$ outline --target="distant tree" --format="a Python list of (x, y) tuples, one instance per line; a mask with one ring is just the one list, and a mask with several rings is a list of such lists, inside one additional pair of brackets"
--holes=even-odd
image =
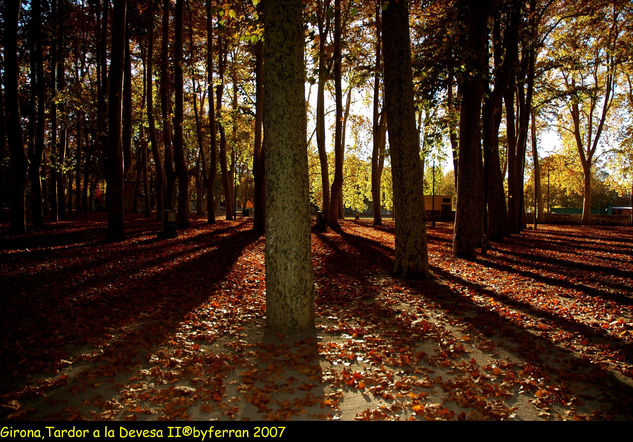
[(313, 277), (311, 258), (307, 155), (306, 140), (306, 111), (304, 91), (305, 72), (304, 55), (304, 35), (302, 15), (302, 0), (264, 0), (264, 66), (265, 104), (264, 117), (266, 184), (266, 319), (268, 329), (289, 333), (305, 332), (314, 328), (314, 310)]
[[(590, 223), (591, 211), (592, 168), (595, 163), (596, 153), (614, 100), (616, 89), (617, 69), (620, 61), (615, 50), (621, 31), (621, 8), (617, 2), (610, 2), (592, 13), (572, 18), (557, 30), (554, 51), (562, 62), (559, 69), (560, 90), (564, 93), (564, 104), (568, 111), (569, 119), (560, 126), (562, 130), (573, 134), (584, 175), (584, 192), (582, 224)], [(583, 37), (588, 28), (593, 30), (594, 38)]]
[(385, 106), (389, 121), (388, 133), (391, 157), (395, 215), (395, 253), (394, 274), (412, 277), (418, 276), (425, 277), (429, 275), (425, 223), (424, 197), (422, 192), (423, 176), (413, 99), (413, 88), (409, 31), (408, 1), (394, 2), (383, 1), (383, 26)]

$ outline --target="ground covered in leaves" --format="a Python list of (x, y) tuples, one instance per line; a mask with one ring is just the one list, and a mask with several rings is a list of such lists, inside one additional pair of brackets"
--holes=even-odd
[(471, 261), (451, 257), (452, 225), (441, 223), (428, 230), (430, 262), (434, 278), (422, 282), (391, 277), (394, 244), (393, 223), (376, 229), (366, 220), (343, 222), (340, 231), (312, 232), (316, 306), (316, 334), (294, 343), (265, 333), (264, 237), (252, 233), (250, 219), (206, 225), (200, 218), (174, 239), (157, 239), (159, 224), (134, 216), (126, 222), (127, 240), (113, 244), (104, 240), (105, 218), (93, 215), (52, 226), (26, 237), (0, 237), (0, 419), (41, 420), (274, 419), (361, 420), (632, 420), (633, 412), (633, 229), (629, 227), (597, 227), (543, 226), (496, 244), (486, 255)]

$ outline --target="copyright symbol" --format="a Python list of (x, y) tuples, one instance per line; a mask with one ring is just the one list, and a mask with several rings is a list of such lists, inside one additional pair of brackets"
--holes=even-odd
[(182, 430), (182, 434), (185, 436), (190, 436), (193, 432), (192, 427), (188, 426), (184, 426)]

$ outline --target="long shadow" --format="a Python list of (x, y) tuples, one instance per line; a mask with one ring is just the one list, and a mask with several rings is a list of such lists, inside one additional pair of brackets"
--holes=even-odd
[[(137, 274), (145, 269), (171, 261), (208, 247), (207, 241), (211, 238), (243, 227), (244, 222), (236, 225), (232, 225), (222, 228), (215, 228), (194, 238), (199, 245), (179, 251), (165, 251), (166, 249), (180, 247), (191, 242), (193, 238), (182, 238), (156, 242), (151, 240), (136, 242), (121, 248), (111, 248), (110, 254), (102, 253), (93, 253), (91, 248), (83, 245), (73, 251), (77, 261), (60, 269), (43, 270), (28, 274), (0, 276), (0, 284), (5, 292), (10, 294), (22, 292), (38, 293), (42, 285), (50, 286), (58, 283), (64, 285), (66, 295), (71, 289), (76, 292)], [(123, 269), (112, 265), (114, 260), (133, 261)], [(55, 254), (46, 257), (47, 263), (56, 259)], [(31, 264), (35, 261), (28, 257), (25, 261)], [(149, 257), (139, 261), (137, 256)], [(82, 275), (81, 278), (72, 279), (72, 276)], [(68, 256), (59, 255), (66, 259)]]
[[(574, 240), (574, 243), (578, 242), (578, 244), (573, 244), (560, 240), (543, 239), (534, 237), (527, 238), (515, 236), (504, 239), (504, 243), (522, 246), (526, 246), (526, 240), (528, 243), (527, 247), (534, 247), (559, 251), (563, 248), (566, 251), (574, 252), (583, 256), (583, 252), (588, 253), (594, 252), (607, 253), (615, 253), (626, 256), (633, 256), (633, 249), (622, 246), (606, 244), (602, 244), (595, 241), (591, 242), (585, 242), (578, 240)], [(556, 246), (558, 248), (551, 249), (552, 246)]]
[[(207, 249), (191, 260), (175, 264), (170, 268), (149, 276), (141, 276), (133, 286), (117, 288), (103, 293), (95, 298), (76, 303), (63, 297), (64, 287), (56, 288), (59, 303), (46, 304), (47, 290), (40, 293), (40, 302), (27, 309), (13, 311), (13, 318), (7, 310), (2, 311), (3, 341), (8, 343), (0, 358), (0, 365), (12, 384), (21, 383), (29, 372), (38, 372), (65, 355), (64, 345), (98, 345), (109, 339), (125, 326), (134, 326), (134, 336), (143, 336), (143, 343), (149, 346), (158, 344), (164, 339), (169, 329), (173, 329), (189, 312), (212, 294), (218, 284), (229, 272), (245, 247), (258, 239), (259, 235), (248, 229), (220, 238), (211, 234), (201, 246)], [(120, 352), (115, 344), (103, 357)], [(3, 389), (10, 388), (7, 382), (2, 382)]]
[[(610, 249), (607, 245), (603, 248), (585, 246), (581, 250), (568, 243), (562, 241), (541, 239), (534, 237), (530, 237), (527, 243), (521, 237), (517, 238), (511, 237), (504, 240), (503, 244), (520, 246), (527, 250), (536, 250), (560, 252), (577, 256), (587, 256), (587, 253), (592, 251), (601, 253), (598, 259), (603, 260), (612, 261), (621, 264), (626, 264), (631, 262), (626, 258), (622, 259), (617, 257), (608, 256), (604, 256), (603, 253), (612, 253), (613, 249)], [(633, 256), (633, 252), (618, 251), (618, 255), (629, 256)]]
[(563, 288), (580, 291), (590, 296), (625, 305), (633, 305), (633, 299), (621, 293), (606, 292), (596, 288), (586, 286), (575, 282), (548, 277), (541, 274), (535, 271), (523, 270), (507, 265), (496, 263), (488, 259), (482, 257), (478, 257), (476, 262), (480, 263), (481, 265), (508, 273), (518, 275), (541, 282), (551, 286), (557, 286)]
[[(600, 229), (604, 232), (613, 233), (620, 236), (615, 236), (611, 235), (598, 237), (598, 240), (602, 241), (622, 243), (627, 243), (633, 241), (633, 231), (630, 227), (600, 226)], [(585, 234), (567, 231), (563, 231), (548, 229), (536, 230), (536, 232), (543, 233), (551, 235), (576, 238), (587, 241), (588, 239), (587, 234)], [(573, 226), (574, 229), (579, 230), (583, 228), (579, 226)]]
[[(530, 240), (560, 242), (568, 246), (585, 249), (594, 250), (616, 250), (617, 252), (629, 255), (633, 252), (633, 247), (627, 246), (633, 241), (633, 237), (629, 238), (625, 237), (608, 237), (602, 236), (592, 237), (590, 231), (585, 235), (568, 232), (568, 233), (548, 230), (546, 231), (531, 231)], [(573, 245), (569, 243), (573, 240)], [(595, 247), (601, 246), (605, 248)]]
[[(519, 252), (515, 250), (509, 250), (498, 247), (494, 249), (499, 253), (506, 256), (505, 260), (515, 260), (522, 265), (526, 265), (533, 268), (546, 268), (551, 272), (563, 275), (569, 275), (569, 269), (576, 270), (583, 272), (593, 272), (605, 277), (613, 276), (631, 279), (633, 276), (630, 271), (599, 265), (573, 261), (541, 255), (541, 254)], [(629, 285), (618, 284), (607, 281), (601, 281), (602, 284), (618, 289), (626, 291), (633, 291), (633, 287)]]
[[(485, 287), (481, 285), (466, 280), (444, 270), (437, 266), (429, 266), (433, 272), (441, 277), (495, 299), (529, 315), (553, 322), (571, 331), (579, 332), (584, 334), (588, 337), (597, 340), (601, 343), (607, 342), (611, 345), (621, 349), (629, 358), (633, 359), (633, 345), (625, 343), (607, 334), (604, 330), (592, 328), (572, 320), (566, 319), (549, 312), (534, 308), (533, 306), (526, 302), (514, 300)], [(384, 254), (384, 258), (392, 262), (393, 251), (389, 248), (372, 240), (342, 231), (341, 237), (361, 253)], [(502, 265), (498, 270), (507, 271)], [(481, 262), (478, 258), (477, 262)]]
[[(556, 346), (545, 338), (533, 334), (524, 328), (511, 323), (499, 313), (478, 305), (466, 296), (432, 279), (419, 281), (406, 279), (397, 280), (407, 285), (421, 296), (428, 298), (449, 314), (459, 317), (463, 321), (471, 325), (489, 338), (501, 336), (507, 350), (536, 365), (557, 371), (545, 356), (549, 356), (555, 361), (567, 360), (572, 370), (561, 370), (559, 375), (572, 383), (576, 381), (585, 383), (585, 387), (598, 386), (606, 391), (617, 391), (630, 400), (633, 389), (619, 379), (610, 372), (567, 350)], [(344, 232), (340, 237), (363, 256), (382, 254), (385, 262), (392, 261), (392, 250), (367, 238)], [(434, 266), (433, 271), (468, 287), (479, 290), (477, 285), (455, 277)], [(576, 330), (604, 339), (603, 335), (597, 334), (592, 329), (567, 321), (563, 321)], [(484, 294), (493, 295), (503, 303), (510, 303), (507, 299), (488, 289)], [(538, 314), (561, 323), (561, 318), (542, 312), (535, 311)], [(630, 345), (623, 346), (620, 341), (618, 347), (624, 347), (630, 356)], [(529, 311), (534, 311), (530, 306), (526, 306)]]
[[(89, 243), (100, 244), (107, 243), (104, 232), (107, 224), (106, 213), (96, 213), (66, 221), (62, 221), (45, 225), (42, 229), (30, 232), (24, 235), (10, 236), (0, 236), (0, 251), (9, 250), (19, 250), (39, 248), (62, 248), (66, 246), (74, 247), (78, 243)], [(133, 238), (145, 231), (158, 229), (161, 225), (153, 218), (143, 218), (137, 215), (126, 215), (124, 226), (126, 238)]]

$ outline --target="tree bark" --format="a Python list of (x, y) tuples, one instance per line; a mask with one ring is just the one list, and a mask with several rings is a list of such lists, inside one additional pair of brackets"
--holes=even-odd
[(266, 183), (266, 318), (268, 330), (289, 333), (308, 332), (314, 330), (314, 307), (313, 276), (311, 260), (308, 164), (307, 164), (305, 91), (304, 36), (301, 0), (264, 0), (264, 25), (265, 104), (264, 115)]
[(376, 35), (375, 52), (374, 86), (373, 109), (373, 124), (372, 131), (373, 139), (371, 176), (372, 196), (373, 218), (373, 225), (382, 225), (381, 183), (382, 169), (380, 166), (381, 155), (384, 155), (384, 149), (385, 145), (384, 140), (383, 122), (385, 122), (384, 113), (380, 112), (380, 88), (381, 56), (381, 1), (375, 0), (375, 31)]
[(176, 171), (178, 178), (178, 199), (177, 222), (178, 227), (183, 228), (187, 227), (189, 223), (189, 181), (188, 170), (184, 154), (183, 125), (184, 91), (183, 93), (183, 24), (184, 0), (176, 0), (175, 11), (175, 31), (174, 54), (174, 88), (175, 96), (174, 129), (174, 151)]
[(386, 112), (389, 116), (389, 137), (391, 157), (395, 216), (395, 251), (394, 274), (406, 277), (429, 277), (427, 242), (426, 237), (422, 163), (419, 151), (419, 139), (416, 125), (413, 98), (412, 66), (410, 45), (409, 28), (408, 2), (402, 0), (398, 3), (383, 1), (383, 28), (385, 103)]
[(33, 116), (36, 120), (35, 125), (35, 138), (32, 144), (33, 148), (30, 157), (29, 172), (31, 184), (31, 199), (32, 221), (35, 228), (41, 227), (43, 223), (43, 207), (41, 173), (42, 156), (44, 148), (45, 124), (45, 93), (43, 63), (41, 23), (41, 0), (34, 0), (32, 3), (32, 13), (31, 30), (33, 42), (33, 64), (35, 68), (33, 74), (35, 81), (32, 85), (35, 90), (35, 98)]
[(331, 188), (330, 197), (330, 205), (328, 213), (328, 224), (332, 227), (336, 227), (339, 225), (338, 221), (342, 196), (344, 155), (342, 133), (343, 108), (342, 101), (342, 75), (341, 71), (342, 59), (342, 50), (341, 7), (340, 0), (335, 0), (334, 43), (334, 61), (335, 105), (336, 106), (335, 117), (335, 143), (334, 147), (335, 163), (334, 176)]
[(254, 173), (254, 219), (253, 230), (260, 233), (264, 233), (265, 229), (265, 177), (264, 150), (262, 137), (263, 121), (264, 99), (264, 88), (263, 41), (259, 40), (255, 45), (256, 100), (255, 121), (253, 175)]
[(321, 0), (317, 6), (317, 15), (319, 34), (319, 66), (317, 92), (316, 127), (317, 146), (320, 163), (322, 191), (322, 204), (323, 220), (329, 220), (330, 191), (329, 174), (325, 135), (325, 85), (327, 81), (328, 75), (326, 64), (326, 43), (330, 22), (327, 12), (330, 4), (330, 0)]
[(213, 77), (213, 30), (211, 4), (211, 0), (206, 0), (206, 10), (207, 14), (206, 18), (207, 38), (207, 73), (208, 95), (208, 110), (210, 138), (210, 159), (209, 172), (207, 176), (207, 209), (208, 213), (207, 222), (211, 224), (215, 223), (215, 188), (217, 161), (216, 114), (214, 108)]
[(224, 76), (226, 67), (227, 49), (227, 42), (226, 37), (220, 36), (219, 46), (220, 50), (218, 67), (219, 81), (216, 91), (216, 96), (217, 104), (216, 109), (217, 113), (216, 120), (218, 127), (220, 138), (220, 145), (219, 147), (221, 176), (225, 202), (225, 216), (226, 220), (234, 220), (233, 199), (231, 180), (229, 174), (227, 159), (226, 136), (224, 125), (221, 120), (221, 116), (223, 104), (224, 84)]
[[(497, 241), (501, 240), (507, 235), (508, 223), (508, 217), (499, 154), (498, 132), (502, 117), (502, 102), (505, 91), (509, 88), (510, 74), (516, 61), (516, 47), (518, 43), (521, 3), (515, 0), (512, 4), (505, 30), (504, 42), (501, 41), (500, 30), (500, 18), (495, 16), (495, 29), (493, 41), (495, 58), (494, 81), (494, 89), (484, 101), (483, 114), (483, 147), (484, 151), (487, 186), (487, 235), (489, 240)], [(501, 63), (501, 52), (506, 52)]]
[(163, 6), (161, 56), (160, 88), (161, 104), (161, 109), (163, 124), (163, 141), (165, 153), (164, 162), (166, 180), (165, 203), (165, 209), (170, 210), (174, 210), (174, 204), (176, 173), (174, 166), (173, 137), (171, 119), (172, 108), (171, 97), (171, 82), (169, 72), (169, 36), (170, 0), (163, 0)]
[(592, 197), (591, 189), (592, 185), (591, 166), (590, 164), (583, 164), (583, 197), (582, 224), (586, 225), (590, 224), (591, 219)]
[[(130, 189), (132, 185), (132, 126), (133, 122), (132, 95), (132, 80), (131, 57), (129, 45), (129, 30), (125, 34), (124, 51), (124, 68), (123, 91), (123, 117), (122, 140), (124, 164), (124, 195), (126, 198), (131, 194)], [(134, 198), (130, 201), (125, 201), (125, 210), (131, 211)]]
[(124, 237), (123, 222), (124, 209), (123, 204), (123, 153), (121, 131), (122, 115), (122, 88), (124, 64), (124, 47), (126, 27), (127, 0), (114, 0), (110, 73), (110, 88), (108, 105), (109, 109), (108, 127), (109, 133), (108, 139), (109, 157), (109, 162), (112, 168), (109, 174), (110, 178), (107, 188), (109, 205), (108, 220), (108, 239), (113, 240), (119, 240)]
[(165, 195), (165, 172), (162, 157), (159, 149), (155, 124), (153, 98), (153, 65), (154, 43), (154, 23), (153, 18), (150, 26), (148, 38), (147, 71), (147, 110), (149, 133), (152, 153), (154, 160), (156, 180), (155, 185), (155, 194), (157, 210), (157, 217), (160, 221), (164, 209)]
[(458, 192), (453, 244), (453, 252), (456, 257), (473, 258), (477, 247), (481, 243), (483, 198), (481, 134), (481, 110), (487, 59), (486, 52), (488, 1), (460, 0), (457, 5), (463, 27), (461, 37), (465, 74), (461, 76), (460, 86), (462, 99), (460, 112), (459, 163)]
[(21, 2), (17, 0), (7, 0), (4, 6), (4, 52), (5, 56), (4, 75), (5, 97), (6, 132), (11, 164), (11, 185), (9, 233), (21, 234), (26, 232), (25, 198), (27, 178), (27, 158), (24, 148), (20, 117), (18, 87), (19, 67), (17, 57), (17, 32), (21, 6)]
[(536, 225), (538, 222), (542, 222), (544, 210), (543, 203), (543, 197), (541, 187), (541, 173), (537, 147), (538, 145), (538, 141), (537, 137), (535, 113), (532, 111), (531, 122), (532, 155), (534, 166), (534, 174), (535, 196), (536, 211), (535, 214)]

